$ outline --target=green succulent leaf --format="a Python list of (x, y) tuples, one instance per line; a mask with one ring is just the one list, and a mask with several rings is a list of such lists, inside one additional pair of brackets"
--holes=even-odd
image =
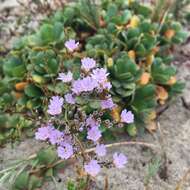
[(47, 61), (47, 68), (46, 66), (47, 70), (47, 73), (57, 74), (58, 73), (59, 65), (58, 61), (55, 59), (49, 59), (51, 60)]
[(151, 109), (155, 107), (156, 106), (155, 91), (156, 89), (154, 85), (150, 84), (143, 86), (136, 89), (133, 104), (132, 102), (132, 106), (136, 109), (134, 110), (138, 110), (138, 112), (143, 112), (143, 110)]
[(114, 17), (117, 13), (118, 9), (116, 5), (117, 4), (110, 4), (108, 8), (105, 20), (108, 22), (113, 18), (111, 17)]
[(127, 32), (127, 37), (128, 39), (132, 39), (136, 37), (139, 37), (140, 33), (140, 30), (137, 28), (129, 28)]
[(94, 109), (97, 109), (101, 107), (100, 102), (99, 100), (95, 101), (97, 100), (93, 100), (89, 102), (90, 107)]
[(29, 84), (25, 89), (24, 91), (27, 96), (32, 97), (38, 98), (42, 96), (43, 95), (42, 90), (38, 87), (32, 84)]
[(22, 78), (24, 75), (26, 71), (25, 65), (23, 64), (22, 60), (18, 57), (10, 57), (10, 59), (5, 62), (3, 66), (3, 69), (5, 73), (6, 74), (11, 77), (15, 77)]
[(173, 95), (178, 94), (182, 93), (185, 87), (185, 83), (181, 82), (178, 82), (176, 83), (169, 88), (169, 95), (171, 96), (175, 96)]
[(24, 171), (20, 173), (15, 180), (14, 186), (15, 188), (20, 190), (25, 189), (29, 188), (28, 187), (29, 177), (29, 173), (25, 171)]
[(54, 148), (48, 147), (50, 148), (43, 149), (39, 151), (37, 155), (37, 160), (38, 158), (39, 163), (47, 165), (53, 163), (57, 158), (57, 154), (55, 150), (52, 149)]
[(74, 182), (70, 181), (69, 181), (67, 185), (67, 190), (77, 190), (77, 188)]
[(131, 73), (133, 76), (137, 71), (137, 65), (132, 61), (129, 58), (127, 54), (123, 53), (119, 59), (118, 58), (115, 65), (114, 63), (114, 73), (115, 77), (121, 77), (121, 78), (123, 77), (126, 78), (124, 77), (129, 78)]
[(167, 84), (167, 83), (171, 76), (175, 76), (176, 72), (176, 69), (174, 67), (165, 65), (166, 64), (161, 63), (156, 60), (155, 61), (152, 65), (151, 70), (151, 72), (152, 76), (155, 81), (156, 82), (160, 84)]
[(33, 190), (37, 188), (40, 188), (41, 187), (43, 183), (43, 179), (34, 175), (31, 175), (29, 181), (28, 186), (28, 190)]
[(113, 80), (112, 83), (113, 87), (118, 88), (122, 87), (121, 86), (121, 83), (119, 81), (115, 80)]
[(130, 124), (126, 126), (126, 129), (129, 135), (133, 137), (137, 135), (137, 129), (135, 125), (136, 124)]
[(64, 37), (63, 24), (59, 22), (55, 22), (57, 23), (52, 24), (54, 25), (46, 23), (42, 25), (38, 34), (39, 38), (40, 42), (39, 40), (39, 45), (46, 45), (50, 43), (57, 42), (62, 39), (62, 41)]

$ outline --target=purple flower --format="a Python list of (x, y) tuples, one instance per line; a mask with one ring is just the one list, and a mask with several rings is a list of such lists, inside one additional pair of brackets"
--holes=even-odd
[(134, 122), (134, 115), (131, 111), (127, 111), (125, 108), (121, 113), (121, 122), (128, 123), (129, 124)]
[(63, 73), (59, 73), (59, 75), (57, 79), (60, 80), (65, 83), (71, 82), (73, 78), (73, 75), (70, 70), (67, 74)]
[(99, 173), (101, 168), (97, 161), (95, 160), (91, 160), (89, 163), (84, 165), (84, 168), (87, 173), (94, 177)]
[(66, 102), (70, 104), (75, 104), (75, 99), (71, 93), (69, 93), (64, 96)]
[(76, 49), (78, 48), (79, 44), (79, 42), (77, 42), (73, 39), (71, 39), (65, 42), (65, 44), (66, 48), (71, 52), (72, 52)]
[(88, 76), (87, 77), (81, 80), (81, 86), (83, 90), (83, 92), (93, 91), (98, 85), (96, 81), (92, 78)]
[(48, 126), (44, 126), (37, 129), (39, 130), (35, 133), (35, 139), (40, 140), (45, 140), (49, 139), (49, 138), (51, 134), (54, 129), (52, 125), (46, 125)]
[(53, 96), (50, 101), (50, 103), (48, 107), (48, 111), (47, 112), (51, 115), (59, 115), (62, 111), (63, 102), (63, 98), (58, 96)]
[(73, 144), (72, 136), (69, 134), (65, 134), (64, 137), (63, 141), (59, 144), (62, 145), (66, 144), (64, 143)]
[(101, 100), (101, 108), (104, 109), (112, 109), (115, 105), (112, 100), (112, 98), (110, 98), (106, 100)]
[(68, 144), (69, 143), (65, 143), (63, 144), (57, 148), (58, 156), (63, 159), (67, 159), (71, 157), (73, 154), (73, 149), (72, 145)]
[(99, 125), (97, 121), (90, 116), (90, 118), (89, 116), (86, 120), (86, 126), (95, 127), (97, 127)]
[(105, 156), (106, 154), (106, 148), (104, 144), (98, 144), (96, 147), (95, 153), (99, 156)]
[(106, 89), (109, 91), (112, 87), (111, 83), (109, 82), (105, 82), (101, 84), (101, 88)]
[(63, 139), (64, 133), (56, 129), (52, 131), (49, 137), (49, 140), (52, 145), (59, 144), (63, 141)]
[(93, 126), (95, 127), (92, 127), (88, 130), (87, 135), (87, 139), (91, 140), (95, 142), (99, 140), (99, 139), (102, 135), (101, 136), (101, 132), (97, 126)]
[(101, 68), (96, 68), (98, 69), (94, 69), (92, 72), (92, 75), (91, 75), (93, 79), (97, 81), (98, 83), (102, 84), (106, 82), (107, 80), (107, 76), (110, 74), (108, 74), (106, 69), (103, 68), (99, 69)]
[(113, 157), (113, 161), (114, 165), (118, 168), (123, 168), (124, 166), (127, 162), (127, 158), (124, 154), (120, 153), (121, 154), (117, 153), (114, 153)]
[(82, 62), (82, 67), (81, 68), (88, 72), (89, 71), (96, 66), (96, 61), (94, 59), (87, 57), (88, 58), (84, 58), (80, 61)]
[(97, 86), (98, 88), (98, 84), (93, 78), (88, 76), (88, 77), (74, 81), (72, 87), (72, 91), (77, 94), (80, 94), (82, 92), (89, 92), (93, 91)]
[(81, 89), (81, 80), (79, 79), (77, 80), (75, 80), (72, 85), (72, 91), (77, 94), (80, 94), (81, 93), (83, 89)]

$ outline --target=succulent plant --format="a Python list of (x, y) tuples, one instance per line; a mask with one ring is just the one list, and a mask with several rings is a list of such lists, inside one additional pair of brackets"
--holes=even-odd
[[(172, 17), (166, 13), (161, 23), (153, 19), (154, 7), (144, 5), (136, 1), (127, 2), (123, 0), (115, 1), (105, 0), (96, 5), (93, 1), (84, 0), (69, 4), (57, 12), (49, 18), (44, 20), (37, 32), (25, 36), (16, 40), (11, 51), (1, 62), (2, 79), (0, 83), (0, 107), (3, 113), (8, 107), (12, 106), (15, 112), (29, 111), (37, 115), (43, 115), (47, 105), (47, 98), (58, 93), (64, 94), (67, 90), (67, 85), (60, 83), (54, 84), (60, 70), (66, 70), (70, 68), (76, 76), (75, 78), (80, 75), (77, 57), (80, 58), (87, 56), (96, 58), (101, 66), (106, 67), (110, 73), (109, 79), (113, 86), (112, 91), (113, 98), (115, 102), (120, 103), (121, 108), (124, 105), (133, 109), (139, 121), (147, 122), (146, 121), (150, 113), (156, 109), (157, 103), (162, 104), (171, 99), (176, 93), (180, 93), (184, 86), (181, 82), (176, 82), (176, 70), (171, 66), (173, 46), (182, 42), (187, 38), (188, 34), (184, 32), (181, 26), (178, 22), (174, 22)], [(75, 52), (75, 58), (68, 60), (68, 56), (64, 46), (65, 41), (70, 38), (74, 38), (81, 42), (78, 52)], [(143, 101), (147, 98), (146, 105)], [(134, 127), (129, 127), (131, 128), (134, 133)]]
[(136, 83), (139, 79), (141, 72), (141, 71), (135, 63), (131, 60), (126, 52), (121, 52), (118, 56), (113, 62), (114, 62), (112, 67), (109, 68), (111, 73), (110, 75), (112, 86), (113, 86), (112, 89), (113, 100), (118, 103), (125, 104), (131, 100), (133, 100), (136, 88)]

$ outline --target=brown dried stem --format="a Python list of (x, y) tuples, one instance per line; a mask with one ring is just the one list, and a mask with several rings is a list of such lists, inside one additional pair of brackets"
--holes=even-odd
[[(107, 149), (108, 148), (114, 147), (116, 146), (131, 145), (137, 145), (147, 147), (154, 150), (159, 148), (156, 145), (145, 142), (133, 141), (124, 141), (126, 142), (122, 142), (110, 144), (105, 145)], [(47, 168), (52, 168), (66, 161), (64, 160), (58, 160), (58, 161), (48, 166), (44, 166), (44, 165), (34, 170), (31, 170), (30, 173), (37, 173), (40, 169)], [(91, 152), (95, 151), (95, 147), (93, 148), (87, 149), (81, 152), (77, 153), (78, 155), (91, 153)], [(29, 158), (34, 158), (36, 157), (36, 153), (35, 155), (33, 155)], [(75, 155), (74, 155), (70, 158), (73, 159), (75, 158)]]

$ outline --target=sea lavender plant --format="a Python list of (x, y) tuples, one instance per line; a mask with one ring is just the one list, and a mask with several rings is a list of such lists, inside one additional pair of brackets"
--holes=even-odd
[[(101, 168), (98, 158), (106, 156), (106, 146), (101, 142), (102, 132), (101, 127), (109, 121), (105, 115), (107, 114), (111, 116), (111, 112), (114, 107), (117, 106), (112, 100), (110, 92), (111, 84), (108, 78), (109, 74), (105, 68), (99, 68), (95, 60), (89, 57), (81, 58), (81, 74), (79, 78), (75, 79), (73, 77), (74, 74), (69, 70), (63, 73), (59, 73), (58, 79), (67, 85), (68, 92), (62, 98), (60, 95), (54, 96), (50, 99), (49, 105), (47, 111), (49, 115), (51, 123), (44, 125), (37, 130), (35, 137), (37, 140), (46, 141), (51, 145), (56, 147), (58, 156), (59, 157), (64, 160), (74, 157), (76, 155), (81, 154), (84, 160), (84, 169), (86, 173), (94, 177), (100, 172)], [(134, 122), (134, 116), (132, 112), (125, 109), (121, 112), (119, 121), (115, 122), (111, 125), (116, 128), (119, 123), (129, 124)], [(127, 163), (127, 159), (125, 155), (121, 153), (115, 153), (113, 156), (113, 165), (120, 169)], [(94, 154), (87, 154), (85, 147), (85, 143), (80, 140), (80, 134), (85, 132), (85, 140), (94, 146)], [(70, 48), (67, 42), (66, 48)], [(68, 114), (76, 110), (72, 115)], [(64, 121), (62, 125), (62, 115)], [(85, 100), (85, 102), (81, 102), (81, 100)], [(102, 113), (101, 116), (97, 113)], [(71, 51), (67, 53), (71, 54)]]
[[(27, 123), (36, 122), (36, 117), (45, 115), (44, 108), (49, 97), (58, 95), (66, 95), (63, 89), (68, 90), (64, 87), (72, 83), (74, 91), (84, 97), (92, 89), (101, 92), (103, 88), (96, 88), (96, 76), (104, 74), (106, 66), (109, 73), (109, 82), (103, 82), (100, 86), (110, 90), (112, 84), (111, 92), (113, 101), (119, 105), (119, 109), (128, 109), (132, 110), (136, 118), (134, 123), (127, 127), (128, 134), (134, 136), (139, 132), (143, 130), (155, 120), (159, 106), (166, 104), (177, 94), (181, 93), (184, 86), (176, 77), (176, 70), (171, 63), (173, 55), (174, 45), (185, 41), (189, 34), (183, 30), (180, 24), (174, 20), (169, 13), (169, 9), (170, 1), (159, 0), (157, 4), (156, 8), (136, 0), (131, 1), (117, 0), (119, 1), (109, 0), (99, 1), (98, 4), (90, 0), (83, 0), (64, 5), (63, 10), (56, 11), (54, 15), (45, 20), (35, 32), (17, 39), (8, 55), (2, 59), (2, 79), (0, 83), (0, 108), (2, 112), (0, 119), (2, 125), (1, 129), (0, 144), (4, 143), (10, 139), (14, 140), (22, 135), (20, 121), (12, 122), (18, 115), (15, 116), (15, 111), (21, 118), (23, 113)], [(64, 102), (76, 102), (80, 98), (75, 99), (72, 93), (64, 98)], [(76, 67), (79, 57), (81, 60), (81, 78), (79, 79), (77, 75)], [(108, 103), (112, 106), (110, 101), (101, 101), (101, 107), (107, 109)], [(36, 114), (32, 120), (30, 116), (31, 112)], [(115, 116), (120, 115), (115, 108)], [(103, 67), (95, 69), (98, 64)], [(23, 129), (31, 128), (23, 125)], [(89, 77), (84, 77), (87, 73)], [(96, 104), (91, 102), (91, 106)], [(73, 39), (77, 36), (77, 40)]]

